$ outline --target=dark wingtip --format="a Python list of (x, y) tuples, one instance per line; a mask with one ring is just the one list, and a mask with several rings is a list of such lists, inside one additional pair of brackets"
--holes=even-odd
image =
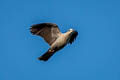
[(31, 26), (30, 31), (33, 35), (36, 34), (37, 31), (38, 30), (33, 27), (32, 28)]
[(33, 35), (37, 33), (37, 32), (45, 27), (56, 27), (57, 25), (53, 23), (41, 23), (39, 24), (33, 24), (30, 29), (30, 31)]

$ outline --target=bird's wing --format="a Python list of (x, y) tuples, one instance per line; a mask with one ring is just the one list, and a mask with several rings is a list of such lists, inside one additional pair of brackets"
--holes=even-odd
[(37, 35), (43, 37), (46, 42), (50, 45), (53, 43), (54, 43), (54, 41), (58, 38), (61, 33), (57, 25), (52, 23), (40, 23), (42, 24), (38, 24), (34, 25), (30, 28), (31, 32), (33, 35)]
[(71, 45), (72, 43), (76, 38), (78, 34), (78, 32), (77, 31), (73, 31), (71, 34), (69, 42)]

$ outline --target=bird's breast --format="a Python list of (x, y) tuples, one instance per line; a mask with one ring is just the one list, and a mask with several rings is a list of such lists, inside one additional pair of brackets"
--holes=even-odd
[(54, 48), (55, 47), (60, 48), (64, 47), (67, 43), (67, 39), (66, 36), (62, 35), (63, 36), (58, 37), (58, 39), (53, 43), (51, 47)]

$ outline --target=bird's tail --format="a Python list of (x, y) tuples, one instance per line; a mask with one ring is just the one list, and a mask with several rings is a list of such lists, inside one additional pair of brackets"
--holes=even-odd
[(47, 52), (38, 58), (40, 60), (46, 61), (56, 52), (49, 50)]

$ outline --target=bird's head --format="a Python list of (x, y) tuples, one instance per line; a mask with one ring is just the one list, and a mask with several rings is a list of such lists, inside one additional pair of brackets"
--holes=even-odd
[(77, 31), (73, 29), (69, 29), (66, 33), (70, 35), (71, 35), (75, 32)]
[(70, 32), (74, 31), (71, 27), (68, 31)]
[(70, 33), (74, 31), (74, 30), (72, 28), (67, 31)]
[(71, 28), (67, 31), (67, 33), (72, 34), (75, 32), (77, 32), (77, 31)]

